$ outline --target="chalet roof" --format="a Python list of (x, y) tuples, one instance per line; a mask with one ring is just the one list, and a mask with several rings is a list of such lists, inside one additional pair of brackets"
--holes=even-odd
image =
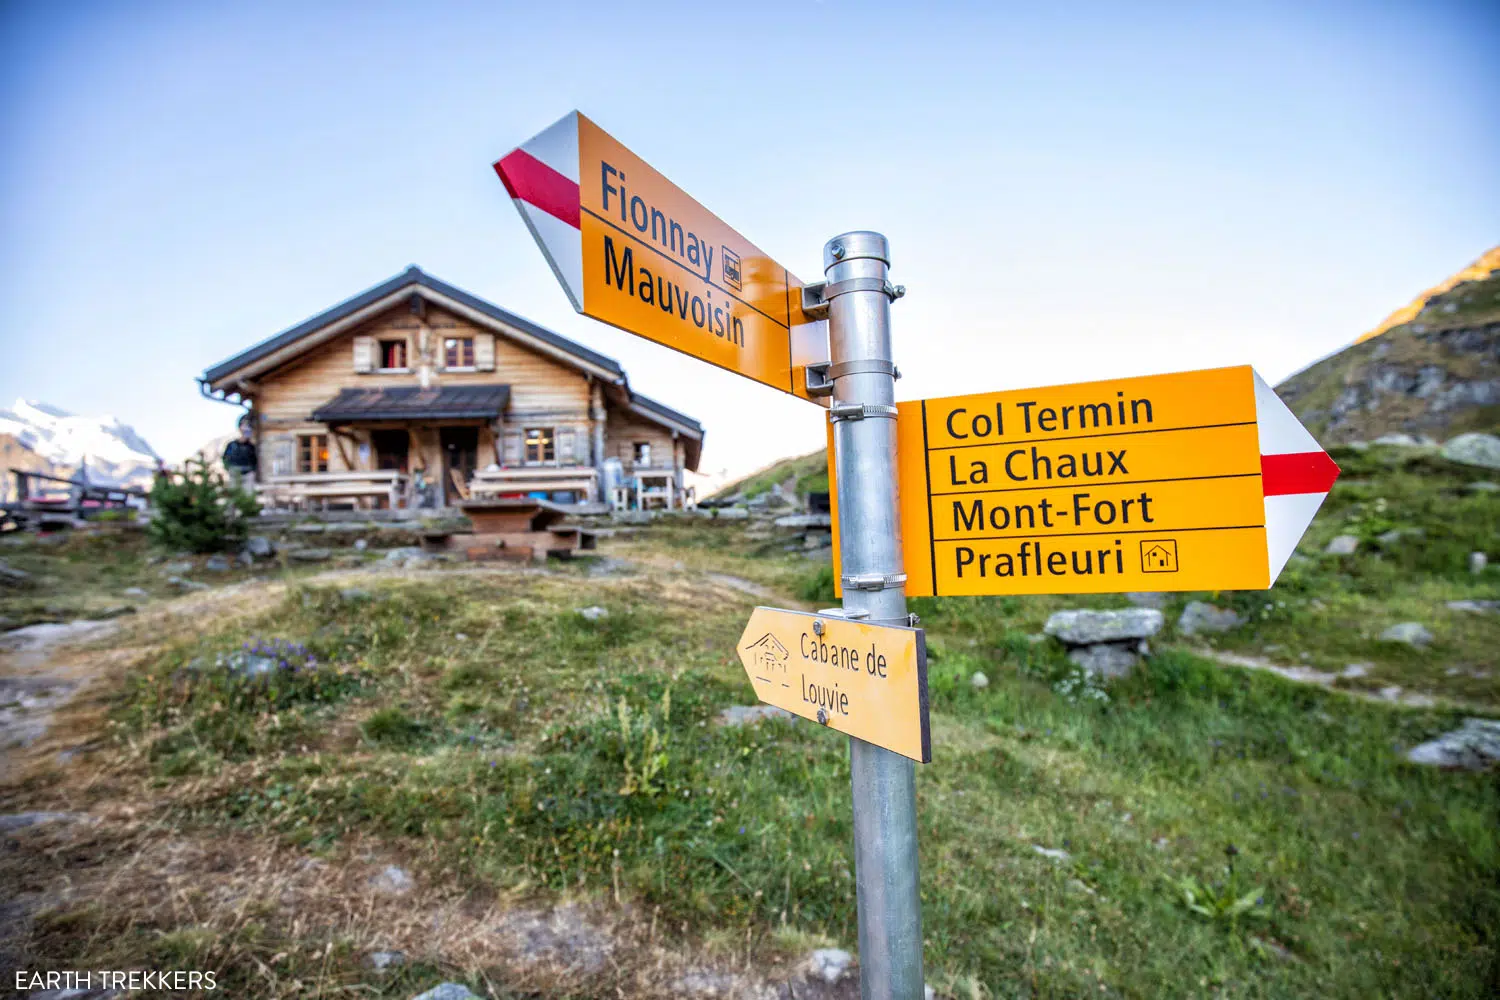
[(494, 419), (502, 415), (509, 398), (509, 385), (466, 385), (422, 388), (414, 387), (346, 388), (311, 414), (314, 421), (336, 424), (366, 421), (412, 419)]
[(698, 420), (633, 391), (619, 362), (440, 280), (412, 265), (400, 274), (267, 339), (206, 370), (200, 380), (206, 390), (236, 392), (236, 385), (272, 370), (415, 295), (495, 329), (532, 348), (600, 378), (614, 400), (639, 416), (683, 434), (688, 440), (688, 468), (695, 468), (704, 432)]
[(308, 337), (410, 288), (430, 291), (538, 340), (592, 367), (623, 378), (624, 372), (618, 362), (432, 276), (413, 265), (399, 275), (354, 296), (208, 369), (203, 376), (204, 381), (212, 383), (274, 355)]

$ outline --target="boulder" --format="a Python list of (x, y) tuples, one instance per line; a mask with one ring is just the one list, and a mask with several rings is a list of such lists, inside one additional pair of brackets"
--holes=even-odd
[(837, 982), (845, 975), (853, 961), (852, 954), (842, 949), (827, 948), (815, 950), (808, 959), (809, 975), (820, 979), (824, 982), (830, 984)]
[(718, 717), (719, 725), (738, 726), (755, 724), (764, 719), (794, 719), (792, 712), (770, 705), (760, 704), (752, 706), (731, 706), (723, 710)]
[(161, 575), (166, 576), (178, 576), (192, 572), (195, 568), (193, 562), (184, 560), (185, 561), (174, 561), (163, 566), (160, 571)]
[(264, 536), (257, 535), (248, 537), (245, 543), (244, 551), (254, 558), (261, 559), (269, 558), (275, 554), (275, 548), (270, 539)]
[(168, 576), (165, 581), (168, 585), (173, 586), (186, 591), (199, 591), (209, 589), (207, 584), (186, 579), (180, 576)]
[(1480, 551), (1470, 552), (1468, 559), (1468, 567), (1471, 574), (1478, 575), (1483, 573), (1487, 565), (1488, 560), (1487, 553)]
[(778, 527), (787, 528), (827, 528), (832, 526), (831, 515), (827, 513), (819, 513), (817, 514), (801, 514), (787, 515), (776, 518), (773, 523)]
[(1391, 626), (1381, 633), (1379, 637), (1381, 641), (1404, 643), (1416, 647), (1425, 647), (1433, 641), (1434, 635), (1420, 623), (1412, 622), (1403, 622)]
[(1451, 610), (1473, 612), (1477, 613), (1500, 612), (1500, 600), (1465, 599), (1446, 602), (1446, 607)]
[(369, 880), (370, 887), (378, 893), (385, 895), (403, 895), (409, 892), (414, 886), (414, 882), (411, 876), (397, 865), (389, 865)]
[(1344, 556), (1354, 554), (1359, 546), (1359, 540), (1356, 536), (1348, 535), (1339, 535), (1332, 539), (1325, 548), (1325, 554)]
[(206, 559), (203, 565), (205, 570), (212, 572), (221, 573), (229, 571), (231, 567), (229, 559), (223, 555), (219, 554), (215, 554)]
[(1414, 763), (1432, 766), (1478, 770), (1500, 763), (1500, 720), (1468, 718), (1460, 728), (1411, 749), (1406, 757)]
[(990, 682), (986, 674), (980, 671), (976, 671), (970, 678), (970, 682), (972, 687), (977, 690), (981, 690), (985, 689), (989, 686)]
[(141, 598), (150, 596), (145, 589), (138, 587), (129, 587), (122, 591), (125, 596)]
[(741, 520), (748, 519), (750, 511), (743, 507), (725, 507), (716, 510), (715, 515), (716, 519), (733, 520)]
[(1091, 675), (1109, 678), (1127, 677), (1140, 661), (1140, 657), (1131, 644), (1111, 643), (1102, 643), (1071, 649), (1067, 658)]
[(368, 965), (377, 972), (383, 972), (406, 964), (406, 955), (398, 950), (382, 950), (371, 953), (367, 959)]
[(0, 586), (6, 586), (18, 588), (28, 586), (32, 583), (32, 573), (14, 568), (3, 562), (0, 562)]
[(1124, 594), (1129, 603), (1135, 607), (1161, 609), (1165, 607), (1169, 600), (1171, 595), (1166, 593), (1152, 592), (1133, 592)]
[(412, 1000), (482, 1000), (463, 985), (451, 982), (445, 982), (429, 990), (412, 998)]
[(608, 617), (609, 613), (607, 609), (601, 606), (590, 606), (583, 608), (575, 609), (577, 615), (589, 621), (596, 621)]
[(1044, 632), (1071, 646), (1084, 646), (1116, 641), (1148, 638), (1160, 631), (1164, 620), (1162, 611), (1149, 608), (1131, 608), (1116, 610), (1096, 610), (1080, 609), (1059, 611), (1051, 614), (1044, 627)]
[(1403, 433), (1393, 433), (1384, 435), (1375, 439), (1371, 444), (1398, 447), (1420, 447), (1422, 443), (1416, 438), (1411, 435)]
[(1467, 484), (1467, 489), (1473, 492), (1478, 492), (1489, 493), (1500, 492), (1500, 484), (1489, 481), (1475, 481)]
[(1226, 632), (1243, 625), (1246, 619), (1238, 613), (1230, 609), (1222, 609), (1200, 601), (1192, 601), (1185, 608), (1178, 622), (1177, 627), (1179, 633), (1186, 636), (1191, 636), (1203, 633), (1219, 633)]
[(1440, 452), (1443, 458), (1457, 463), (1493, 469), (1500, 469), (1500, 437), (1483, 433), (1467, 433), (1454, 438), (1443, 445)]
[(291, 551), (290, 556), (293, 560), (305, 562), (319, 562), (328, 560), (331, 556), (331, 549), (310, 547)]

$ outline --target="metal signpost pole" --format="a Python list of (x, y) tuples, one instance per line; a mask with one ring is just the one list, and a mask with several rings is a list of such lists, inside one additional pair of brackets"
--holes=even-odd
[[(889, 253), (887, 239), (875, 232), (846, 232), (824, 245), (825, 285), (821, 297), (828, 303), (832, 408), (845, 616), (873, 624), (908, 624), (897, 506), (896, 438), (890, 304), (900, 293), (888, 283)], [(862, 1000), (922, 1000), (924, 989), (913, 760), (853, 737), (850, 741)]]

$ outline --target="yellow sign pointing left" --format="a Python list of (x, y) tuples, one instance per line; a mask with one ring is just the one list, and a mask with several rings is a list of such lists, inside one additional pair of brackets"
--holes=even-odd
[(760, 701), (923, 763), (931, 761), (924, 634), (922, 629), (868, 624), (835, 616), (757, 607), (736, 649)]
[(827, 322), (809, 318), (802, 309), (802, 281), (583, 115), (574, 111), (496, 162), (494, 167), (575, 308), (585, 315), (826, 407), (827, 399), (807, 396), (805, 366), (828, 361)]

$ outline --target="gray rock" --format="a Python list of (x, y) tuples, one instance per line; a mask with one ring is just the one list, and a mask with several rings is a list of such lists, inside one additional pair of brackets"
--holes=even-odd
[(1411, 435), (1403, 433), (1393, 433), (1384, 435), (1375, 439), (1371, 444), (1397, 447), (1419, 447), (1421, 442)]
[(31, 573), (10, 566), (4, 562), (0, 562), (0, 585), (18, 588), (28, 586), (33, 582)]
[(204, 561), (204, 569), (211, 572), (221, 573), (229, 571), (231, 567), (229, 559), (223, 555), (215, 554)]
[(1244, 624), (1246, 619), (1241, 615), (1231, 609), (1222, 609), (1201, 601), (1192, 601), (1185, 608), (1177, 624), (1178, 631), (1183, 635), (1190, 636), (1206, 633), (1221, 633), (1230, 631)]
[(173, 586), (186, 591), (200, 591), (209, 589), (207, 584), (189, 580), (179, 576), (168, 576), (165, 581), (168, 585)]
[(1345, 679), (1356, 679), (1364, 677), (1369, 673), (1369, 665), (1364, 663), (1353, 663), (1348, 665), (1339, 672), (1338, 677)]
[(331, 550), (324, 548), (316, 548), (310, 547), (291, 551), (290, 556), (293, 560), (305, 562), (319, 562), (328, 560), (331, 556)]
[(373, 595), (370, 591), (363, 588), (354, 587), (340, 589), (339, 594), (340, 600), (346, 603), (359, 603), (371, 600), (373, 599)]
[(368, 548), (368, 541), (363, 538), (355, 539), (353, 546), (355, 550), (363, 552)]
[(376, 971), (381, 972), (404, 965), (407, 959), (405, 954), (398, 950), (382, 950), (371, 953), (367, 959), (368, 965)]
[(254, 558), (259, 559), (269, 558), (275, 554), (275, 547), (270, 539), (264, 536), (256, 535), (247, 538), (244, 551)]
[(1483, 573), (1488, 563), (1488, 558), (1486, 553), (1481, 551), (1470, 552), (1468, 559), (1468, 567), (1471, 574), (1478, 575)]
[(247, 551), (242, 550), (235, 556), (235, 562), (242, 567), (249, 568), (253, 566), (255, 561), (253, 556)]
[(1066, 610), (1053, 613), (1044, 625), (1044, 632), (1069, 645), (1086, 645), (1130, 639), (1144, 639), (1156, 634), (1162, 627), (1164, 619), (1161, 611), (1148, 608), (1133, 608), (1117, 610)]
[(544, 962), (592, 972), (602, 969), (614, 947), (613, 941), (590, 924), (581, 908), (566, 904), (547, 912), (520, 910), (506, 914), (496, 925), (495, 930), (502, 937), (510, 940), (522, 960), (529, 963)]
[(160, 571), (161, 575), (166, 576), (181, 575), (189, 573), (195, 569), (194, 564), (190, 561), (174, 561), (163, 566)]
[(831, 515), (826, 513), (802, 514), (787, 515), (776, 518), (773, 523), (778, 527), (787, 528), (827, 528), (832, 526)]
[(977, 690), (981, 690), (985, 689), (991, 684), (986, 674), (980, 671), (976, 671), (970, 678), (970, 682), (972, 687)]
[(1420, 623), (1412, 622), (1405, 622), (1392, 625), (1380, 634), (1379, 639), (1383, 641), (1404, 643), (1415, 647), (1425, 647), (1433, 641), (1434, 635)]
[(1325, 554), (1345, 556), (1354, 554), (1359, 546), (1359, 540), (1356, 536), (1348, 535), (1339, 535), (1332, 539), (1325, 548)]
[(321, 523), (313, 522), (309, 522), (292, 526), (290, 530), (295, 533), (304, 534), (311, 534), (324, 533), (327, 526)]
[(1376, 540), (1383, 546), (1388, 547), (1396, 544), (1403, 538), (1422, 538), (1426, 532), (1419, 528), (1393, 529), (1378, 536)]
[(1411, 749), (1406, 757), (1414, 763), (1433, 766), (1474, 770), (1486, 768), (1500, 762), (1500, 720), (1468, 718), (1460, 728)]
[(1446, 607), (1451, 610), (1479, 613), (1500, 612), (1500, 600), (1466, 599), (1446, 602)]
[(1475, 481), (1468, 484), (1467, 489), (1474, 492), (1480, 492), (1491, 493), (1500, 492), (1500, 484), (1489, 481)]
[(138, 587), (129, 587), (121, 592), (126, 596), (141, 598), (150, 596), (145, 589)]
[(32, 811), (28, 812), (0, 815), (0, 833), (9, 833), (17, 830), (54, 823), (69, 823), (90, 819), (86, 814), (63, 812)]
[(590, 606), (588, 607), (575, 609), (576, 614), (588, 621), (595, 621), (609, 617), (608, 609), (601, 606)]
[(1101, 643), (1069, 650), (1068, 659), (1092, 675), (1111, 678), (1128, 676), (1141, 660), (1132, 644), (1110, 643)]
[(1160, 609), (1164, 608), (1170, 599), (1170, 595), (1165, 593), (1145, 592), (1132, 592), (1125, 595), (1130, 604), (1136, 607)]
[(380, 894), (396, 896), (408, 893), (414, 886), (414, 881), (408, 873), (396, 865), (389, 865), (369, 880), (369, 887)]
[(1070, 853), (1061, 849), (1047, 848), (1033, 844), (1033, 850), (1040, 856), (1059, 862), (1065, 862), (1071, 860), (1072, 857)]
[(1451, 439), (1443, 445), (1440, 452), (1443, 458), (1457, 463), (1500, 470), (1500, 437), (1482, 433), (1467, 433)]
[(816, 949), (809, 958), (808, 963), (809, 975), (820, 979), (827, 984), (836, 983), (845, 975), (853, 961), (852, 955), (844, 949)]
[(409, 559), (419, 559), (427, 554), (419, 546), (397, 547), (386, 551), (384, 559), (389, 562), (403, 562)]
[(451, 982), (444, 982), (434, 988), (412, 998), (412, 1000), (482, 1000), (463, 985)]
[(743, 507), (727, 507), (717, 509), (714, 516), (718, 519), (729, 520), (743, 520), (748, 519), (750, 511)]
[(718, 717), (718, 724), (728, 726), (739, 726), (755, 724), (764, 719), (790, 719), (796, 717), (790, 712), (774, 706), (761, 704), (753, 706), (731, 706), (723, 710)]

